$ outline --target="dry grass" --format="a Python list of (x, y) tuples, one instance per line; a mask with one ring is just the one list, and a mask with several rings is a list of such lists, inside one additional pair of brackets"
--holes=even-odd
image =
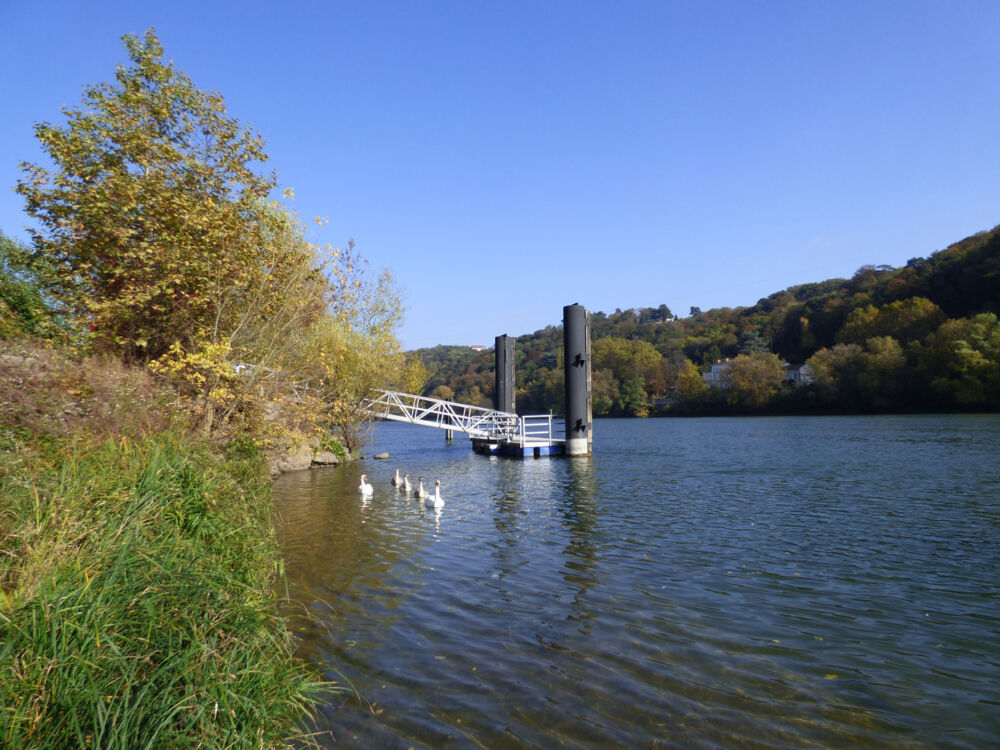
[(166, 390), (143, 371), (101, 358), (76, 360), (41, 346), (25, 346), (0, 354), (0, 665), (0, 747), (283, 747), (323, 686), (296, 662), (272, 593), (278, 558), (270, 522), (269, 487), (261, 458), (252, 440), (232, 443), (224, 453), (197, 432)]
[(169, 429), (184, 429), (189, 418), (179, 406), (172, 391), (160, 384), (143, 368), (127, 366), (110, 357), (75, 358), (43, 345), (23, 343), (10, 345), (0, 360), (0, 424), (40, 436), (56, 436), (79, 433), (98, 439), (111, 436), (151, 434)]

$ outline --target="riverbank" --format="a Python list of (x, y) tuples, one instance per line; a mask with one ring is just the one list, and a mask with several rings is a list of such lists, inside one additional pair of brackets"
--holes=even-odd
[(12, 747), (152, 746), (183, 747), (281, 746), (295, 736), (325, 685), (293, 655), (292, 642), (277, 608), (273, 585), (282, 565), (274, 542), (268, 465), (252, 441), (240, 439), (220, 448), (188, 427), (171, 394), (160, 390), (145, 372), (105, 360), (71, 361), (41, 349), (24, 356), (5, 356), (0, 363), (0, 658), (0, 744)]

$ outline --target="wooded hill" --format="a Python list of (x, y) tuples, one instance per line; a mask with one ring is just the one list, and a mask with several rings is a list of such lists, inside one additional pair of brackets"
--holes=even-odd
[[(667, 306), (592, 313), (594, 403), (595, 415), (644, 415), (664, 409), (682, 413), (724, 413), (736, 411), (908, 411), (997, 409), (1000, 403), (1000, 226), (967, 238), (927, 257), (913, 257), (904, 267), (862, 266), (851, 278), (801, 284), (773, 294), (748, 307), (691, 310), (689, 317), (675, 318)], [(515, 352), (518, 409), (521, 414), (562, 410), (562, 326), (552, 326), (518, 337)], [(430, 373), (424, 393), (467, 403), (491, 405), (493, 386), (493, 350), (478, 352), (463, 346), (440, 346), (416, 351)], [(783, 363), (809, 363), (815, 379), (811, 385), (792, 388), (784, 382)], [(708, 388), (699, 374), (713, 363), (730, 358), (731, 372), (725, 388)]]

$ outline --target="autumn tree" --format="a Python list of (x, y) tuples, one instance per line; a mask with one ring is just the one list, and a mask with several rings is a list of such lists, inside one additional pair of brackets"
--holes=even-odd
[[(259, 254), (264, 271), (207, 280), (203, 288), (212, 313), (206, 320), (197, 322), (187, 338), (178, 337), (167, 352), (149, 364), (152, 370), (169, 377), (197, 403), (204, 431), (211, 432), (217, 417), (225, 423), (236, 416), (261, 418), (260, 406), (293, 398), (297, 401), (304, 382), (312, 376), (311, 369), (300, 360), (300, 351), (312, 327), (324, 319), (335, 300), (329, 277), (344, 273), (352, 261), (352, 254), (330, 249), (327, 257), (304, 240), (302, 228), (292, 213), (271, 202), (260, 214), (268, 236)], [(312, 418), (303, 412), (297, 421), (306, 425)]]
[(369, 278), (367, 265), (356, 252), (352, 241), (333, 267), (331, 313), (315, 322), (308, 330), (295, 355), (289, 357), (300, 380), (306, 388), (302, 397), (313, 402), (329, 430), (335, 433), (349, 452), (357, 452), (366, 441), (370, 420), (365, 404), (373, 389), (387, 387), (408, 392), (421, 392), (428, 372), (417, 357), (406, 357), (393, 331), (402, 318), (402, 308), (391, 275), (385, 271), (375, 279)]
[(730, 361), (727, 373), (727, 395), (731, 403), (738, 404), (752, 408), (759, 408), (765, 405), (778, 391), (784, 377), (784, 373), (781, 361), (776, 355), (766, 352), (757, 352), (747, 355), (740, 355)]
[(938, 305), (923, 297), (914, 297), (893, 302), (880, 308), (870, 305), (854, 310), (837, 336), (838, 341), (842, 343), (862, 343), (871, 338), (883, 336), (892, 336), (903, 343), (922, 338), (936, 329), (945, 318)]
[(452, 401), (455, 395), (453, 390), (446, 385), (442, 384), (434, 388), (429, 397), (447, 401)]
[(865, 344), (864, 369), (858, 376), (858, 382), (861, 395), (866, 403), (880, 409), (890, 409), (899, 405), (906, 381), (905, 372), (905, 357), (902, 347), (896, 339), (890, 336), (882, 336), (869, 338)]
[(65, 126), (41, 123), (34, 129), (53, 166), (22, 164), (24, 175), (17, 187), (39, 225), (27, 265), (41, 270), (46, 295), (67, 314), (96, 350), (119, 354), (171, 379), (199, 412), (206, 433), (223, 424), (285, 425), (301, 434), (330, 422), (354, 448), (367, 415), (361, 405), (371, 388), (401, 379), (408, 383), (421, 379), (420, 369), (407, 362), (392, 332), (403, 310), (387, 276), (377, 281), (367, 278), (352, 242), (344, 251), (312, 246), (295, 214), (271, 198), (277, 177), (260, 171), (267, 158), (261, 138), (228, 115), (221, 95), (196, 88), (189, 78), (164, 59), (160, 42), (150, 29), (143, 37), (123, 36), (130, 64), (117, 70), (114, 81), (85, 88), (82, 106), (65, 110)]
[(271, 229), (266, 198), (276, 185), (276, 177), (258, 173), (266, 158), (261, 137), (227, 115), (222, 96), (196, 88), (187, 76), (163, 59), (163, 48), (151, 29), (141, 38), (129, 34), (122, 38), (131, 64), (117, 69), (114, 82), (86, 87), (81, 106), (64, 109), (67, 124), (37, 123), (34, 132), (54, 167), (25, 163), (17, 188), (40, 227), (32, 232), (35, 259), (51, 269), (46, 292), (82, 327), (90, 331), (94, 347), (144, 362), (160, 357), (176, 342), (189, 351), (192, 339), (215, 324), (221, 309), (216, 287), (221, 281), (237, 297), (269, 271), (266, 253)]
[[(592, 313), (594, 401), (595, 414), (621, 413), (624, 384), (642, 375), (647, 396), (678, 395), (684, 409), (706, 413), (723, 413), (741, 405), (726, 402), (725, 388), (699, 393), (705, 386), (695, 366), (706, 367), (724, 359), (770, 351), (795, 365), (816, 356), (817, 383), (784, 388), (770, 407), (783, 412), (830, 409), (841, 411), (959, 408), (993, 408), (998, 399), (988, 324), (968, 322), (980, 314), (1000, 314), (1000, 226), (971, 236), (926, 258), (912, 258), (903, 269), (875, 265), (863, 267), (850, 279), (833, 279), (796, 285), (769, 295), (748, 308), (691, 309), (691, 316), (674, 320), (665, 309), (638, 308)], [(519, 393), (545, 393), (540, 381), (549, 376), (562, 336), (552, 337), (552, 327), (519, 337), (517, 369)], [(658, 365), (650, 367), (639, 342), (650, 343), (659, 357)], [(439, 382), (456, 389), (457, 379), (441, 366)], [(470, 353), (461, 366), (485, 361)]]
[(708, 385), (695, 365), (689, 359), (685, 359), (678, 370), (675, 391), (678, 398), (683, 402), (692, 402), (705, 394), (708, 389)]
[(934, 391), (948, 406), (1000, 408), (1000, 322), (995, 314), (985, 313), (968, 318), (947, 320), (927, 339), (927, 346), (917, 351), (918, 364), (930, 381)]
[(814, 385), (826, 405), (847, 409), (857, 409), (861, 402), (857, 383), (859, 375), (863, 372), (865, 364), (864, 350), (862, 346), (853, 344), (837, 344), (830, 348), (822, 348), (806, 361), (813, 373)]

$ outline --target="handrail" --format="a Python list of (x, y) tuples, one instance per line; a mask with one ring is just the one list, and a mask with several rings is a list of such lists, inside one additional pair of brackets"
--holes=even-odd
[(522, 443), (534, 441), (552, 443), (552, 414), (519, 416), (513, 413), (500, 411), (423, 396), (399, 392), (376, 389), (371, 397), (365, 400), (362, 406), (372, 417), (405, 422), (443, 429), (464, 432), (476, 438), (496, 439)]
[(487, 409), (480, 407), (394, 391), (376, 390), (372, 398), (367, 399), (363, 406), (374, 417), (469, 433), (473, 437), (509, 436), (517, 433), (519, 419), (516, 414)]
[(552, 417), (550, 413), (544, 415), (526, 415), (521, 418), (521, 422), (520, 433), (524, 439), (536, 439), (552, 441)]

